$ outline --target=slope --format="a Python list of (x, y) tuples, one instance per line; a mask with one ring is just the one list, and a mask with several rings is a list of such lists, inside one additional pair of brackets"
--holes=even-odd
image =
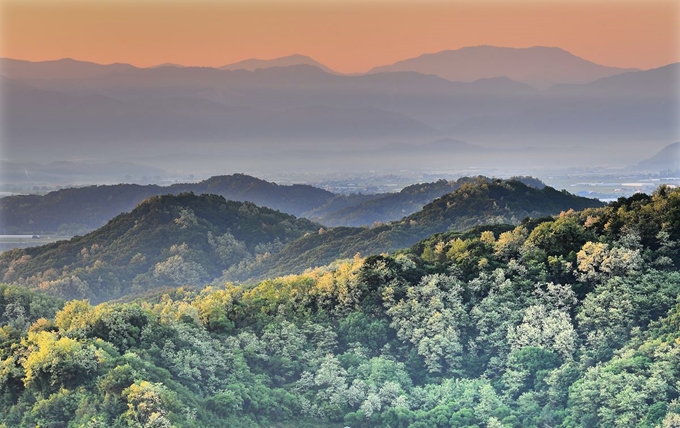
[(131, 210), (144, 199), (150, 196), (186, 192), (219, 194), (229, 200), (247, 201), (298, 216), (329, 201), (335, 195), (330, 192), (307, 185), (280, 185), (242, 174), (235, 174), (223, 176), (216, 176), (197, 183), (185, 183), (168, 186), (125, 184), (63, 189), (43, 195), (22, 195), (10, 196), (0, 199), (0, 213), (6, 233), (35, 233), (60, 230), (64, 232), (68, 229), (92, 230), (101, 226), (118, 214)]
[[(481, 176), (477, 177), (463, 177), (455, 181), (439, 180), (435, 182), (414, 184), (406, 187), (399, 192), (379, 195), (364, 202), (335, 210), (317, 218), (315, 210), (309, 214), (309, 218), (328, 226), (367, 226), (376, 223), (398, 220), (421, 209), (428, 203), (457, 189), (462, 185), (477, 180), (493, 180), (486, 177)], [(530, 177), (513, 177), (512, 179), (523, 182), (529, 186), (541, 189), (546, 186), (541, 181)]]
[(119, 215), (98, 230), (85, 235), (43, 246), (5, 252), (0, 255), (0, 273), (5, 281), (16, 282), (57, 295), (70, 298), (87, 297), (93, 300), (109, 299), (159, 286), (205, 283), (220, 275), (222, 270), (240, 262), (278, 251), (285, 244), (309, 232), (319, 230), (317, 224), (250, 203), (228, 201), (217, 195), (195, 195), (191, 192), (177, 195), (154, 196), (146, 200), (129, 213)]
[(680, 191), (663, 188), (651, 195), (638, 195), (607, 206), (525, 224), (500, 234), (479, 230), (435, 236), (395, 255), (360, 258), (293, 276), (267, 280), (250, 287), (231, 285), (201, 289), (182, 288), (140, 297), (133, 301), (91, 305), (86, 301), (59, 302), (17, 287), (0, 285), (0, 353), (2, 360), (0, 424), (13, 427), (126, 426), (242, 428), (264, 426), (291, 428), (354, 426), (358, 427), (675, 427), (679, 422), (680, 288), (679, 258)]
[(590, 207), (598, 207), (604, 205), (600, 201), (576, 196), (547, 186), (541, 189), (533, 188), (517, 180), (491, 180), (481, 177), (459, 185), (458, 189), (426, 205), (423, 209), (400, 220), (370, 228), (356, 228), (342, 227), (321, 229), (318, 233), (307, 235), (289, 244), (279, 253), (269, 258), (234, 267), (226, 272), (226, 279), (241, 280), (275, 276), (299, 272), (310, 267), (322, 266), (340, 258), (351, 258), (356, 254), (379, 254), (407, 247), (432, 234), (452, 230), (465, 230), (479, 225), (496, 224), (517, 224), (527, 217), (537, 218), (555, 215), (571, 209), (580, 210)]
[(670, 171), (676, 171), (680, 170), (680, 142), (676, 142), (665, 147), (657, 153), (649, 158), (639, 162), (637, 166), (638, 169), (655, 171), (656, 172), (665, 170)]

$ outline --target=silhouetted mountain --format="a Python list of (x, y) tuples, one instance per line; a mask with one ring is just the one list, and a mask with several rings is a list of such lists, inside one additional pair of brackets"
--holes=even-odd
[(71, 95), (58, 92), (39, 89), (14, 80), (2, 79), (4, 102), (12, 106), (3, 113), (5, 138), (14, 143), (6, 145), (10, 155), (19, 152), (41, 152), (42, 156), (57, 155), (61, 151), (72, 153), (88, 153), (121, 150), (110, 145), (114, 142), (135, 140), (140, 141), (167, 139), (167, 147), (171, 142), (181, 138), (200, 137), (205, 138), (210, 134), (205, 132), (205, 125), (199, 120), (172, 112), (133, 104), (96, 94), (84, 95)]
[(141, 69), (78, 81), (62, 82), (27, 82), (42, 89), (80, 95), (93, 93), (124, 101), (148, 104), (153, 100), (164, 100), (165, 105), (189, 99), (210, 101), (224, 106), (278, 111), (319, 106), (354, 109), (368, 107), (403, 114), (432, 126), (482, 114), (504, 114), (536, 96), (538, 92), (530, 87), (504, 79), (467, 83), (451, 82), (441, 78), (409, 72), (350, 76), (332, 75), (310, 65), (297, 65), (286, 67), (276, 67), (254, 71), (238, 70), (231, 71), (197, 67)]
[(644, 170), (657, 172), (660, 171), (680, 171), (680, 141), (667, 146), (653, 156), (638, 163), (637, 167)]
[(35, 62), (5, 58), (0, 58), (0, 75), (10, 78), (31, 79), (82, 79), (111, 73), (115, 73), (129, 70), (137, 68), (129, 64), (118, 63), (103, 65), (90, 62), (80, 61), (68, 58), (50, 61)]
[(257, 205), (264, 206), (298, 216), (302, 215), (306, 212), (323, 204), (335, 196), (333, 193), (310, 185), (303, 184), (281, 185), (243, 174), (234, 174), (232, 175), (216, 176), (195, 184), (179, 184), (167, 187), (171, 192), (186, 191), (192, 191), (196, 193), (208, 193), (221, 195), (231, 200), (252, 202)]
[[(168, 186), (127, 184), (92, 186), (64, 189), (41, 195), (19, 195), (7, 196), (0, 199), (0, 215), (3, 233), (22, 234), (32, 234), (58, 231), (67, 234), (93, 230), (103, 225), (116, 215), (133, 209), (139, 202), (151, 196), (187, 192), (216, 194), (235, 201), (246, 201), (301, 217), (305, 217), (327, 226), (361, 226), (397, 220), (418, 210), (434, 199), (452, 191), (472, 179), (467, 177), (451, 182), (443, 180), (409, 186), (396, 193), (339, 195), (308, 185), (280, 185), (243, 174), (234, 174), (213, 177), (197, 183), (181, 183)], [(116, 170), (122, 173), (137, 171), (139, 167), (133, 164), (116, 163), (83, 165), (66, 162), (56, 162), (43, 166), (33, 166), (29, 164), (12, 164), (3, 172), (3, 176), (26, 174), (42, 174), (47, 178), (60, 175), (63, 168), (68, 175), (106, 173)], [(518, 178), (533, 187), (545, 186), (539, 180), (528, 177)], [(159, 172), (152, 169), (146, 173)]]
[(373, 68), (370, 72), (416, 71), (425, 74), (433, 74), (449, 80), (468, 82), (480, 79), (505, 76), (513, 80), (541, 88), (546, 88), (558, 83), (584, 83), (632, 70), (619, 68), (602, 66), (578, 57), (559, 48), (553, 47), (512, 48), (488, 46), (477, 46), (426, 54), (392, 64)]
[(171, 67), (184, 68), (185, 66), (180, 64), (172, 63), (163, 63), (154, 66), (148, 67), (146, 68), (152, 68)]
[[(144, 142), (137, 150), (142, 149), (149, 153), (167, 152), (181, 148), (188, 139), (200, 143), (240, 139), (259, 140), (315, 139), (331, 137), (339, 140), (362, 137), (413, 136), (433, 136), (438, 134), (433, 129), (400, 113), (380, 110), (372, 107), (349, 108), (317, 106), (292, 107), (282, 111), (267, 111), (259, 108), (231, 107), (205, 100), (185, 99), (122, 100), (97, 94), (85, 95), (73, 95), (39, 89), (18, 82), (5, 79), (4, 90), (5, 102), (13, 107), (4, 115), (6, 137), (14, 144), (8, 145), (10, 154), (28, 156), (39, 149), (43, 155), (56, 156), (62, 151), (86, 154), (101, 153), (119, 153), (122, 145)], [(54, 145), (45, 145), (43, 141), (50, 141)]]
[(680, 83), (680, 64), (673, 64), (659, 68), (643, 71), (629, 72), (605, 78), (583, 85), (558, 85), (546, 91), (523, 109), (504, 117), (483, 116), (462, 121), (447, 130), (465, 138), (478, 137), (513, 139), (526, 138), (551, 140), (568, 135), (598, 140), (618, 138), (678, 139), (678, 118), (680, 114), (680, 107), (676, 93)]
[[(281, 151), (281, 143), (285, 141), (287, 150), (371, 150), (406, 137), (408, 143), (417, 144), (449, 136), (482, 144), (490, 148), (500, 145), (562, 147), (567, 142), (582, 140), (612, 142), (644, 139), (678, 139), (677, 64), (646, 71), (627, 72), (585, 84), (560, 85), (543, 92), (501, 76), (462, 83), (411, 71), (378, 73), (356, 76), (333, 75), (313, 66), (302, 64), (285, 67), (233, 71), (202, 67), (167, 67), (127, 70), (79, 79), (24, 79), (6, 82), (5, 101), (11, 106), (4, 116), (8, 154), (33, 160), (38, 155), (56, 157), (60, 151), (77, 152), (84, 156), (145, 151), (147, 156), (179, 152), (187, 141), (205, 152), (225, 151), (235, 141), (241, 151), (272, 153)], [(580, 64), (584, 61), (552, 47), (507, 51), (554, 56)], [(419, 157), (402, 156), (413, 168), (427, 156), (433, 160), (436, 145), (420, 147)], [(470, 48), (495, 51), (500, 48)], [(532, 73), (529, 65), (521, 69)]]
[(222, 196), (183, 194), (156, 196), (145, 200), (129, 213), (120, 214), (100, 229), (86, 235), (48, 245), (4, 252), (0, 257), (0, 269), (5, 281), (15, 281), (63, 297), (86, 297), (97, 300), (108, 299), (158, 286), (204, 283), (221, 275), (222, 270), (246, 260), (278, 251), (286, 243), (319, 228), (317, 224), (250, 203), (227, 201)]
[(336, 73), (331, 69), (308, 56), (296, 54), (291, 55), (268, 60), (256, 59), (249, 59), (218, 67), (223, 70), (245, 70), (252, 71), (260, 69), (264, 69), (274, 67), (284, 67), (303, 64), (317, 67), (329, 73)]
[(662, 67), (641, 71), (630, 71), (601, 79), (582, 85), (557, 85), (547, 91), (550, 94), (567, 95), (573, 97), (577, 95), (596, 97), (600, 96), (626, 98), (666, 98), (677, 95), (676, 91), (680, 88), (680, 63), (673, 63)]

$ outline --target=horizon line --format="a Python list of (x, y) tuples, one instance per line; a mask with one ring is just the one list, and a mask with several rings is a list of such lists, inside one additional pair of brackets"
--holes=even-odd
[(99, 62), (87, 59), (74, 58), (70, 56), (50, 59), (44, 59), (36, 60), (5, 56), (1, 56), (0, 59), (4, 59), (34, 63), (56, 62), (66, 60), (78, 62), (95, 64), (101, 66), (128, 65), (140, 69), (147, 69), (156, 68), (162, 66), (176, 66), (188, 68), (204, 68), (219, 69), (252, 60), (265, 62), (298, 56), (308, 58), (337, 74), (345, 75), (366, 74), (377, 68), (391, 66), (401, 62), (422, 57), (428, 55), (435, 55), (448, 52), (454, 52), (466, 49), (488, 47), (493, 48), (519, 50), (535, 49), (536, 48), (557, 49), (567, 53), (575, 57), (603, 67), (615, 68), (632, 71), (646, 71), (678, 63), (679, 61), (671, 62), (649, 68), (612, 66), (600, 63), (575, 54), (570, 51), (559, 46), (539, 45), (524, 46), (520, 47), (514, 46), (503, 46), (488, 44), (481, 44), (477, 45), (464, 46), (456, 49), (446, 49), (435, 51), (424, 52), (417, 55), (408, 57), (389, 63), (375, 65), (363, 71), (340, 72), (309, 55), (303, 53), (295, 52), (270, 58), (256, 57), (248, 57), (228, 63), (220, 65), (190, 64), (186, 64), (175, 62), (170, 60), (147, 66), (143, 66), (129, 62), (113, 61), (115, 62)]

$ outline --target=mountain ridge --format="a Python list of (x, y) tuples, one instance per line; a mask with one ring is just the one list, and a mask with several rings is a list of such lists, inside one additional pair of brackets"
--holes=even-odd
[[(208, 281), (220, 275), (222, 270), (249, 258), (277, 251), (282, 245), (307, 233), (317, 231), (320, 225), (247, 202), (227, 201), (223, 196), (182, 192), (177, 195), (151, 196), (138, 203), (131, 211), (119, 214), (100, 228), (83, 236), (76, 236), (67, 241), (60, 241), (40, 247), (11, 250), (0, 254), (0, 264), (5, 267), (4, 281), (20, 281), (32, 287), (69, 298), (86, 297), (94, 299), (117, 298), (132, 290), (141, 290), (170, 284), (179, 285)], [(70, 273), (61, 276), (53, 267), (59, 266), (60, 271)], [(18, 257), (24, 261), (11, 264)], [(35, 272), (37, 276), (30, 277), (27, 272)]]
[(215, 67), (224, 70), (240, 70), (240, 69), (252, 71), (274, 67), (282, 67), (294, 65), (310, 65), (332, 74), (338, 74), (337, 72), (308, 56), (299, 54), (294, 54), (270, 59), (265, 59), (251, 58), (232, 63), (223, 66)]
[(540, 217), (555, 215), (565, 210), (604, 206), (600, 201), (580, 197), (548, 187), (534, 188), (518, 180), (493, 180), (479, 177), (464, 181), (451, 192), (434, 200), (418, 211), (399, 220), (366, 228), (346, 227), (326, 228), (316, 223), (246, 202), (227, 201), (223, 196), (212, 194), (197, 195), (185, 192), (174, 195), (151, 196), (140, 203), (131, 211), (118, 215), (98, 229), (85, 235), (43, 246), (11, 250), (0, 254), (0, 272), (5, 282), (18, 282), (66, 297), (117, 298), (129, 291), (141, 291), (165, 285), (205, 284), (217, 278), (236, 281), (298, 273), (308, 268), (322, 266), (341, 258), (351, 258), (356, 254), (379, 254), (406, 248), (435, 233), (464, 230), (486, 224), (517, 224), (527, 216)]
[(53, 79), (58, 78), (68, 79), (79, 78), (86, 78), (111, 73), (127, 71), (138, 68), (130, 64), (124, 63), (99, 64), (94, 62), (78, 60), (70, 58), (63, 58), (55, 60), (41, 61), (31, 61), (8, 58), (0, 58), (0, 74), (6, 77), (15, 78)]
[[(605, 76), (634, 70), (603, 66), (577, 56), (559, 47), (536, 46), (524, 48), (516, 48), (481, 45), (423, 54), (419, 56), (398, 61), (392, 64), (372, 68), (368, 73), (402, 70), (419, 71), (428, 74), (434, 74), (452, 81), (468, 81), (486, 78), (504, 76), (514, 80), (544, 89), (558, 83), (585, 83)], [(560, 75), (563, 80), (555, 79), (555, 75)], [(553, 73), (550, 79), (547, 72)]]
[(408, 247), (430, 235), (450, 231), (463, 231), (478, 226), (518, 224), (529, 216), (536, 218), (557, 215), (564, 211), (605, 206), (603, 202), (578, 196), (546, 186), (540, 189), (527, 185), (518, 179), (512, 180), (489, 179), (484, 177), (476, 177), (463, 182), (452, 191), (437, 198), (414, 213), (392, 222), (374, 225), (370, 228), (337, 227), (320, 230), (318, 234), (310, 234), (290, 243), (281, 251), (265, 261), (256, 261), (249, 265), (236, 267), (226, 272), (226, 279), (238, 281), (299, 273), (308, 268), (321, 267), (337, 259), (351, 258), (358, 254), (380, 254)]
[(652, 156), (639, 162), (636, 167), (639, 169), (661, 171), (665, 170), (671, 172), (676, 172), (680, 171), (680, 142), (675, 142), (663, 148)]

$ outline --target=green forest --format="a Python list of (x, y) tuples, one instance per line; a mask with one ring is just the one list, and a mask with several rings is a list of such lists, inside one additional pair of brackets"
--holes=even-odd
[[(220, 195), (231, 201), (249, 202), (300, 217), (304, 217), (328, 226), (363, 226), (400, 219), (417, 211), (430, 202), (457, 189), (463, 184), (476, 181), (493, 181), (487, 177), (462, 177), (455, 181), (439, 180), (435, 182), (413, 184), (395, 193), (373, 194), (336, 194), (323, 189), (303, 184), (281, 185), (243, 174), (233, 174), (212, 177), (196, 183), (179, 183), (168, 186), (125, 184), (90, 186), (62, 189), (44, 194), (11, 195), (0, 198), (0, 216), (3, 220), (2, 226), (5, 233), (32, 234), (47, 232), (56, 232), (64, 234), (83, 234), (105, 225), (108, 221), (122, 212), (131, 211), (144, 200), (154, 196), (188, 193)], [(520, 176), (512, 178), (541, 190), (546, 185), (536, 178)]]
[(247, 202), (228, 201), (220, 195), (184, 193), (151, 197), (139, 203), (131, 212), (118, 215), (101, 228), (85, 235), (43, 246), (9, 251), (0, 254), (0, 280), (25, 286), (67, 299), (87, 299), (98, 302), (146, 292), (159, 287), (200, 286), (231, 281), (248, 282), (285, 275), (302, 273), (309, 268), (321, 267), (340, 259), (352, 258), (358, 253), (362, 255), (380, 254), (406, 248), (434, 233), (465, 230), (482, 224), (518, 224), (523, 218), (555, 215), (567, 210), (603, 206), (598, 200), (579, 197), (547, 187), (531, 187), (518, 180), (492, 180), (481, 177), (471, 180), (459, 180), (456, 190), (424, 206), (422, 210), (396, 221), (376, 224), (372, 227), (329, 227)]
[[(372, 228), (319, 230), (319, 225), (249, 204), (229, 202), (218, 196), (181, 195), (193, 201), (192, 212), (168, 197), (156, 197), (90, 235), (44, 248), (17, 251), (1, 259), (6, 285), (0, 286), (0, 427), (489, 427), (679, 427), (680, 419), (680, 190), (661, 187), (651, 195), (639, 194), (601, 206), (549, 188), (538, 190), (513, 181), (466, 185), (401, 221)], [(278, 246), (281, 257), (294, 245), (343, 233), (398, 245), (410, 229), (418, 231), (406, 249), (385, 248), (365, 257), (327, 252), (340, 260), (296, 274), (246, 284), (218, 280), (203, 288), (200, 280), (221, 275), (202, 262), (201, 257), (222, 257), (220, 269), (241, 259), (244, 271)], [(107, 272), (117, 272), (117, 263), (130, 267), (125, 274), (97, 282)], [(30, 278), (50, 265), (54, 279)], [(94, 285), (117, 283), (121, 288), (110, 294)], [(121, 297), (95, 306), (86, 298)], [(65, 271), (73, 281), (41, 288), (43, 282), (64, 281)], [(145, 254), (136, 247), (158, 246), (160, 251)], [(137, 227), (148, 231), (137, 235), (118, 232)], [(86, 286), (75, 280), (89, 271)], [(171, 233), (181, 234), (172, 245), (167, 240)], [(169, 228), (152, 228), (153, 224), (173, 225)], [(101, 258), (98, 266), (86, 258)]]

